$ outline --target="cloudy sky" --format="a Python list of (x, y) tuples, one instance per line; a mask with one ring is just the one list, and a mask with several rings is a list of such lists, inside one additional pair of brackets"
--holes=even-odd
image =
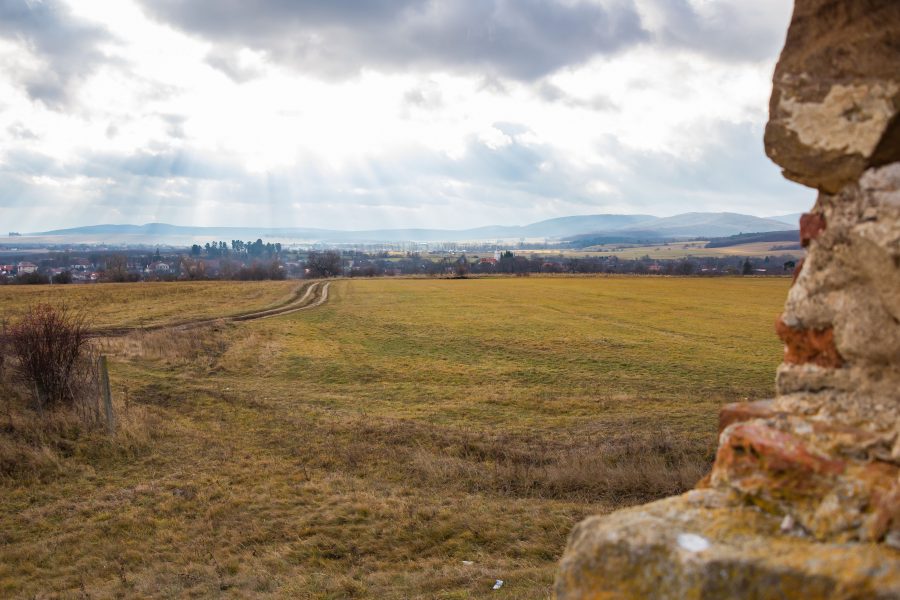
[(89, 224), (162, 222), (199, 225), (309, 226), (345, 229), (404, 226), (453, 227), (526, 223), (558, 216), (601, 213), (643, 213), (663, 216), (692, 211), (732, 211), (762, 216), (802, 211), (813, 202), (811, 191), (783, 180), (761, 150), (771, 75), (789, 21), (791, 1), (785, 0), (361, 0), (0, 0), (0, 230), (32, 231)]

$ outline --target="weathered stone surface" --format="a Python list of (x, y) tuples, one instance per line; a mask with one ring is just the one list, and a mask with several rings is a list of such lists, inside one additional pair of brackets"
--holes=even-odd
[(841, 369), (828, 369), (812, 365), (782, 364), (778, 369), (776, 383), (778, 394), (774, 401), (774, 407), (781, 412), (804, 416), (814, 423), (830, 424), (835, 427), (848, 427), (871, 433), (878, 442), (845, 450), (843, 454), (860, 456), (887, 461), (900, 465), (900, 438), (897, 401), (897, 383), (900, 372), (898, 367), (873, 367), (847, 366)]
[(772, 400), (758, 400), (760, 401), (730, 403), (723, 406), (719, 414), (719, 432), (720, 434), (731, 424), (744, 422), (752, 419), (769, 417), (774, 416), (773, 405)]
[(845, 185), (855, 182), (866, 168), (900, 160), (900, 65), (900, 4), (894, 0), (797, 0), (783, 52), (775, 71), (773, 92), (770, 103), (770, 117), (765, 136), (767, 155), (783, 168), (786, 177), (829, 193), (838, 193)]
[(788, 515), (816, 539), (879, 541), (892, 531), (900, 531), (900, 521), (895, 518), (895, 507), (890, 505), (900, 493), (900, 468), (887, 462), (846, 455), (842, 450), (869, 446), (878, 442), (878, 436), (860, 429), (833, 426), (783, 414), (767, 420), (758, 419), (729, 426), (723, 433), (710, 479), (710, 487), (736, 491), (746, 500), (774, 514)]
[(572, 533), (554, 586), (557, 599), (722, 599), (726, 598), (833, 599), (877, 599), (900, 598), (900, 552), (882, 544), (825, 544), (812, 541), (788, 520), (774, 516), (754, 507), (736, 506), (726, 494), (713, 490), (695, 490), (684, 495), (582, 521)]
[(801, 272), (804, 264), (804, 259), (801, 258), (797, 264), (792, 274), (792, 284), (795, 283)]
[(778, 369), (774, 409), (837, 425), (863, 429), (877, 435), (878, 443), (858, 450), (869, 457), (900, 463), (900, 162), (866, 171), (858, 183), (848, 186), (838, 195), (820, 194), (815, 212), (824, 216), (827, 227), (811, 240), (807, 259), (790, 292), (778, 326), (779, 334), (785, 342), (785, 363)]
[(785, 344), (784, 361), (791, 364), (804, 364), (811, 363), (825, 367), (842, 367), (843, 361), (834, 343), (834, 333), (832, 327), (806, 329), (787, 325), (782, 318), (776, 322), (776, 332)]
[(807, 248), (813, 239), (817, 238), (820, 233), (826, 229), (826, 223), (824, 218), (821, 214), (815, 213), (804, 213), (799, 220), (801, 245)]
[(820, 194), (816, 205), (829, 225), (811, 243), (803, 268), (789, 294), (783, 321), (790, 327), (807, 329), (834, 326), (837, 346), (841, 355), (848, 359), (854, 355), (865, 360), (889, 364), (897, 357), (900, 350), (900, 246), (900, 163), (867, 171), (859, 183), (849, 186), (838, 195)]

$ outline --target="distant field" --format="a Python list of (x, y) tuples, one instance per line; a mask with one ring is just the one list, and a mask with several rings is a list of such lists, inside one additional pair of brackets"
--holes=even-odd
[[(615, 256), (622, 259), (636, 259), (648, 256), (652, 259), (679, 259), (689, 257), (726, 257), (730, 256), (755, 257), (790, 255), (796, 257), (805, 257), (805, 251), (801, 249), (787, 249), (790, 244), (786, 242), (758, 242), (718, 248), (705, 248), (706, 241), (678, 242), (660, 245), (647, 245), (631, 246), (623, 244), (608, 244), (588, 247), (582, 250), (573, 250), (561, 252), (565, 257)], [(532, 251), (516, 251), (521, 254), (530, 253), (548, 256), (555, 254), (547, 251), (534, 250)]]
[[(771, 328), (789, 287), (786, 278), (577, 278), (384, 279), (335, 281), (327, 304), (310, 311), (265, 320), (180, 332), (160, 332), (107, 341), (115, 394), (159, 418), (152, 443), (131, 452), (96, 451), (80, 440), (43, 472), (0, 478), (0, 596), (167, 597), (195, 596), (325, 598), (546, 598), (568, 531), (584, 516), (684, 490), (706, 470), (715, 444), (716, 410), (723, 402), (770, 396), (782, 349)], [(176, 301), (183, 306), (236, 294), (247, 307), (253, 289), (261, 306), (288, 294), (288, 284), (210, 284), (189, 301), (160, 286), (132, 285), (134, 291), (157, 290), (119, 310), (104, 296), (111, 286), (84, 286), (79, 298), (119, 325), (143, 319), (148, 306)], [(0, 289), (0, 306), (22, 306), (27, 287)], [(219, 311), (236, 311), (233, 302), (220, 302)], [(495, 578), (506, 582), (501, 591), (490, 591)], [(157, 308), (154, 319), (175, 313)]]
[(286, 300), (297, 285), (298, 281), (256, 282), (152, 282), (117, 284), (13, 286), (0, 286), (0, 312), (7, 318), (14, 318), (35, 303), (63, 303), (90, 312), (96, 327), (129, 325), (142, 326), (196, 318), (222, 316), (268, 306)]

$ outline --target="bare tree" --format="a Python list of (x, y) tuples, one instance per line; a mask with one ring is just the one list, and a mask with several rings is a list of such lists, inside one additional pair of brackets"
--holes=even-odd
[(79, 384), (79, 371), (88, 354), (89, 331), (84, 313), (75, 311), (64, 306), (56, 307), (46, 304), (40, 304), (31, 308), (21, 320), (7, 328), (5, 337), (16, 360), (15, 369), (20, 380), (34, 392), (37, 409), (62, 405), (73, 406), (81, 392)]
[(127, 257), (122, 254), (113, 254), (106, 259), (105, 273), (108, 280), (114, 282), (124, 282), (128, 280)]
[(309, 277), (330, 277), (342, 275), (342, 259), (340, 253), (333, 251), (327, 251), (323, 253), (310, 252), (306, 262)]
[(206, 263), (201, 259), (193, 259), (186, 257), (182, 257), (181, 260), (180, 268), (183, 278), (193, 280), (201, 280), (206, 279)]

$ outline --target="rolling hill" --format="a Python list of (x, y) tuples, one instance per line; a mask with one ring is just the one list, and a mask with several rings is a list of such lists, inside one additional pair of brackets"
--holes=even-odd
[(738, 234), (794, 229), (791, 225), (778, 221), (734, 213), (704, 213), (694, 212), (668, 217), (605, 214), (573, 216), (550, 219), (522, 226), (490, 226), (457, 230), (418, 228), (347, 231), (312, 228), (213, 227), (201, 227), (151, 223), (143, 225), (120, 224), (104, 224), (32, 233), (27, 236), (46, 238), (64, 238), (68, 241), (158, 243), (164, 240), (219, 239), (226, 240), (259, 238), (316, 243), (435, 242), (482, 241), (532, 239), (560, 240), (589, 235), (612, 235), (624, 239), (673, 239), (697, 237), (721, 237)]

